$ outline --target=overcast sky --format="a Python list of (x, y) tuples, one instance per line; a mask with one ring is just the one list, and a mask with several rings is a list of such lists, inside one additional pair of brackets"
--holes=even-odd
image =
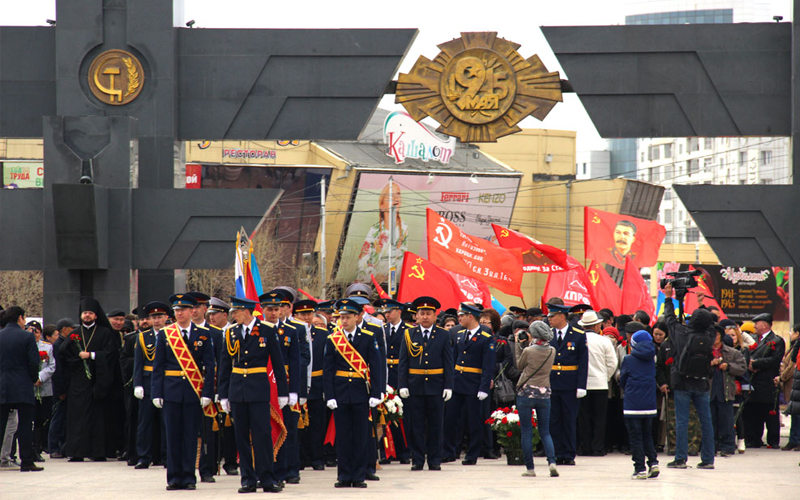
[[(297, 0), (290, 2), (277, 2), (261, 0), (184, 0), (182, 17), (178, 5), (176, 25), (194, 18), (196, 28), (418, 28), (419, 34), (400, 68), (400, 72), (408, 72), (420, 55), (433, 59), (438, 53), (437, 44), (459, 37), (461, 31), (497, 31), (500, 36), (522, 45), (518, 51), (525, 58), (537, 53), (549, 71), (562, 71), (562, 78), (566, 78), (540, 31), (539, 26), (580, 25), (608, 25), (623, 24), (625, 15), (641, 12), (643, 0), (599, 0), (523, 1), (501, 2), (466, 0), (459, 1), (409, 0), (390, 2), (355, 0)], [(522, 127), (578, 130), (578, 150), (601, 149), (604, 145), (575, 94), (564, 94), (564, 103), (557, 105), (543, 122), (530, 117), (522, 122)], [(45, 25), (47, 19), (55, 19), (55, 0), (0, 0), (0, 25)], [(776, 14), (783, 15), (785, 20), (791, 19), (791, 0), (773, 0)], [(380, 106), (392, 109), (401, 107), (393, 103), (393, 97), (386, 97)]]

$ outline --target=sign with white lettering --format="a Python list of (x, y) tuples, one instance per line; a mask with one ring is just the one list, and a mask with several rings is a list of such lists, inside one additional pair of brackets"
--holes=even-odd
[(407, 158), (418, 159), (424, 162), (433, 160), (443, 164), (448, 164), (455, 150), (456, 144), (455, 138), (441, 139), (428, 130), (425, 126), (415, 121), (408, 113), (397, 111), (389, 114), (384, 124), (383, 135), (388, 147), (386, 154), (394, 159), (397, 164), (402, 164)]

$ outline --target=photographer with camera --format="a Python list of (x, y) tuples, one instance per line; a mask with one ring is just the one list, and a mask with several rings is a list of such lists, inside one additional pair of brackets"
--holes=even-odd
[(701, 461), (696, 467), (700, 469), (713, 469), (715, 452), (713, 428), (711, 420), (709, 391), (712, 375), (711, 362), (713, 358), (712, 349), (715, 333), (713, 326), (714, 318), (712, 313), (702, 308), (694, 311), (687, 326), (675, 314), (672, 298), (674, 286), (679, 287), (675, 291), (682, 307), (682, 300), (689, 288), (698, 285), (692, 276), (679, 277), (662, 284), (665, 297), (663, 317), (666, 321), (675, 354), (670, 373), (671, 387), (674, 397), (676, 417), (676, 451), (674, 461), (668, 463), (666, 467), (683, 469), (687, 468), (688, 444), (688, 425), (690, 401), (695, 406), (701, 426)]
[(521, 373), (517, 386), (517, 406), (521, 427), (521, 445), (527, 470), (522, 476), (535, 476), (533, 458), (531, 410), (536, 410), (538, 428), (548, 462), (550, 477), (557, 477), (555, 450), (550, 431), (550, 416), (551, 400), (550, 374), (555, 357), (556, 349), (550, 345), (554, 333), (543, 321), (534, 321), (529, 327), (528, 332), (521, 330), (515, 331), (515, 356), (518, 368)]

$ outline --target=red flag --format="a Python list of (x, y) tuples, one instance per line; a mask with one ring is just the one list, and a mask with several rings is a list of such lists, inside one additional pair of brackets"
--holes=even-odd
[(405, 252), (400, 277), (400, 286), (397, 300), (401, 302), (410, 302), (420, 296), (433, 296), (441, 303), (442, 309), (453, 308), (458, 308), (461, 302), (472, 302), (484, 304), (491, 304), (491, 295), (486, 284), (479, 281), (442, 268), (410, 252)]
[(622, 292), (620, 288), (609, 275), (604, 266), (594, 261), (593, 260), (587, 271), (594, 294), (598, 302), (598, 307), (611, 309), (616, 314), (621, 314)]
[(584, 217), (585, 245), (585, 258), (605, 263), (624, 270), (626, 257), (631, 257), (637, 268), (652, 266), (656, 264), (660, 247), (664, 239), (666, 232), (665, 227), (656, 222), (598, 210), (585, 207)]
[[(705, 295), (704, 302), (705, 307), (714, 306), (718, 308), (720, 312), (720, 319), (726, 319), (727, 316), (719, 305), (716, 299), (712, 294), (705, 282), (705, 277), (703, 275), (695, 277), (699, 286), (688, 290), (695, 293), (687, 293), (684, 299), (684, 313), (690, 315), (697, 309), (699, 305), (696, 294), (697, 292), (701, 292)], [(692, 271), (696, 269), (690, 264), (687, 270)]]
[(387, 293), (384, 290), (380, 285), (373, 274), (370, 274), (371, 279), (378, 293), (380, 298), (385, 299), (391, 299), (391, 296)]
[(598, 307), (598, 303), (594, 296), (589, 276), (583, 266), (571, 257), (567, 257), (572, 260), (570, 263), (571, 269), (563, 272), (549, 274), (544, 293), (545, 301), (552, 297), (561, 297), (564, 301), (565, 305), (572, 306), (579, 304), (590, 304), (595, 311)]
[(335, 443), (335, 438), (336, 434), (335, 423), (334, 418), (332, 413), (331, 415), (326, 433), (324, 443), (322, 444), (330, 444), (332, 447)]
[(308, 297), (310, 299), (316, 302), (318, 302), (320, 301), (307, 292), (302, 289), (303, 288), (298, 288), (297, 291)]
[(622, 294), (621, 314), (632, 314), (638, 310), (644, 310), (655, 321), (655, 307), (647, 286), (639, 270), (630, 258), (626, 258), (626, 264), (623, 281)]
[(454, 224), (429, 208), (427, 208), (427, 233), (428, 255), (431, 262), (454, 272), (483, 281), (488, 285), (508, 294), (522, 297), (520, 286), (522, 279), (522, 258), (520, 249), (506, 249), (480, 238), (471, 236), (463, 232)]
[(532, 272), (547, 273), (560, 272), (569, 268), (570, 263), (566, 251), (540, 242), (524, 234), (495, 224), (491, 224), (499, 245), (504, 248), (517, 248), (522, 251), (523, 265), (523, 272)]

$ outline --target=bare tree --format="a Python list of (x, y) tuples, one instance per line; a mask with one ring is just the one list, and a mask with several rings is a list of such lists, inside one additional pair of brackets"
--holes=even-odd
[(0, 303), (3, 307), (18, 306), (22, 307), (28, 316), (32, 316), (43, 317), (43, 271), (0, 271)]

